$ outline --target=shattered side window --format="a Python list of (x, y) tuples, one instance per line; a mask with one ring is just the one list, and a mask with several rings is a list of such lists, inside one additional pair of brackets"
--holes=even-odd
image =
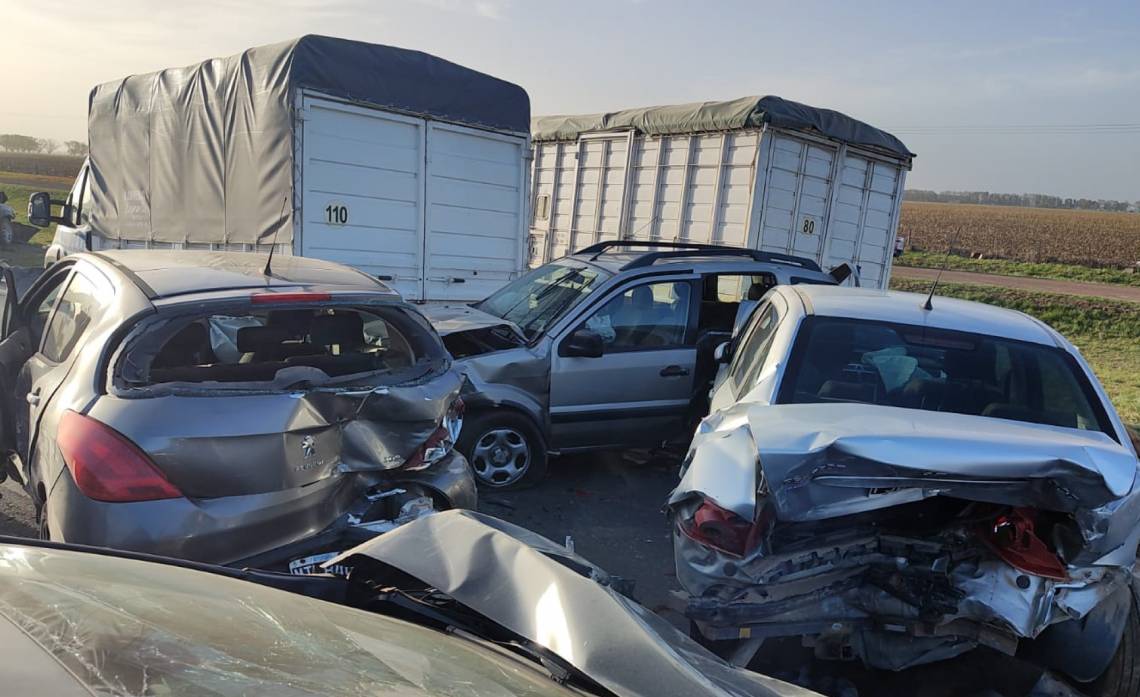
[(185, 316), (157, 323), (149, 334), (139, 338), (122, 362), (122, 376), (133, 385), (168, 383), (245, 383), (274, 381), (282, 370), (291, 369), (298, 376), (336, 377), (375, 372), (406, 374), (416, 368), (442, 361), (443, 351), (433, 333), (398, 308), (361, 309), (340, 307), (332, 308), (276, 309), (242, 313), (233, 312)]

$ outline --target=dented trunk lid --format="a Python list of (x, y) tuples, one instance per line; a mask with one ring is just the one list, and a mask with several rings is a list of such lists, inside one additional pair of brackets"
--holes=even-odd
[(104, 397), (95, 404), (89, 415), (109, 424), (141, 448), (186, 496), (206, 498), (272, 492), (307, 486), (343, 472), (387, 470), (398, 467), (437, 429), (462, 385), (460, 375), (450, 370), (419, 384), (379, 386), (373, 391), (361, 387), (321, 388), (262, 394), (220, 394), (212, 396), (163, 395), (142, 399)]
[[(1130, 493), (1137, 473), (1137, 457), (1105, 433), (1040, 425), (996, 418), (858, 404), (750, 405), (723, 413), (720, 430), (696, 436), (693, 460), (670, 500), (673, 504), (697, 492), (711, 497), (724, 507), (749, 519), (754, 512), (759, 490), (774, 506), (778, 519), (790, 521), (817, 520), (884, 508), (937, 495), (1067, 512), (1095, 508)], [(711, 456), (723, 462), (707, 462)]]
[(753, 406), (747, 414), (766, 480), (772, 489), (780, 516), (786, 519), (811, 519), (871, 509), (937, 494), (1065, 511), (1095, 507), (1123, 496), (1132, 489), (1138, 460), (1126, 449), (1104, 433), (1040, 425), (996, 418), (866, 405), (832, 404)]

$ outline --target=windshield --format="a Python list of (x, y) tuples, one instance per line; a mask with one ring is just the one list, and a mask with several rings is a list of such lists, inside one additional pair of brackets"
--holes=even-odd
[(815, 318), (806, 321), (797, 339), (788, 373), (784, 378), (778, 399), (779, 403), (855, 402), (1007, 419), (1110, 433), (1106, 415), (1078, 364), (1059, 348), (963, 332), (930, 329), (918, 326), (836, 318)]
[(512, 282), (476, 305), (478, 309), (516, 324), (522, 329), (528, 340), (538, 336), (548, 326), (598, 288), (611, 275), (597, 268), (583, 268), (556, 262), (542, 266)]

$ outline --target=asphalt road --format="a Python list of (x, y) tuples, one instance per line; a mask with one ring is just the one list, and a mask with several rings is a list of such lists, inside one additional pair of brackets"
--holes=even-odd
[[(677, 589), (668, 524), (661, 510), (666, 497), (677, 481), (677, 463), (661, 461), (638, 464), (623, 460), (618, 453), (601, 453), (595, 455), (553, 459), (547, 479), (537, 487), (519, 492), (481, 493), (480, 511), (533, 530), (561, 544), (570, 536), (576, 552), (612, 574), (635, 581), (634, 595), (639, 602), (661, 613), (680, 627), (688, 627), (679, 614), (665, 609), (669, 592)], [(33, 536), (37, 535), (33, 504), (16, 483), (9, 481), (0, 486), (0, 535)]]
[[(942, 282), (990, 285), (1015, 289), (1080, 296), (1099, 297), (1123, 301), (1140, 302), (1140, 287), (1112, 284), (1047, 279), (947, 270), (942, 275)], [(892, 277), (933, 281), (938, 275), (938, 269), (894, 266), (892, 270)]]

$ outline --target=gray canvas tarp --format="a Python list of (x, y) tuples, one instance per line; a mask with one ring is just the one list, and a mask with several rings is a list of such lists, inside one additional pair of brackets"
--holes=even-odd
[(89, 136), (92, 171), (92, 230), (109, 239), (171, 243), (268, 243), (285, 212), (277, 243), (288, 243), (293, 239), (294, 96), (298, 88), (404, 113), (482, 128), (525, 134), (530, 126), (529, 97), (521, 87), (421, 52), (321, 36), (308, 36), (189, 66), (135, 76), (97, 86), (89, 99)]
[(531, 123), (532, 141), (575, 140), (580, 134), (610, 131), (632, 130), (649, 135), (662, 135), (734, 130), (768, 124), (777, 127), (814, 132), (830, 138), (884, 152), (908, 161), (914, 156), (899, 139), (888, 133), (836, 111), (814, 107), (772, 96), (751, 96), (728, 101), (716, 101), (638, 108), (606, 113), (536, 117)]

